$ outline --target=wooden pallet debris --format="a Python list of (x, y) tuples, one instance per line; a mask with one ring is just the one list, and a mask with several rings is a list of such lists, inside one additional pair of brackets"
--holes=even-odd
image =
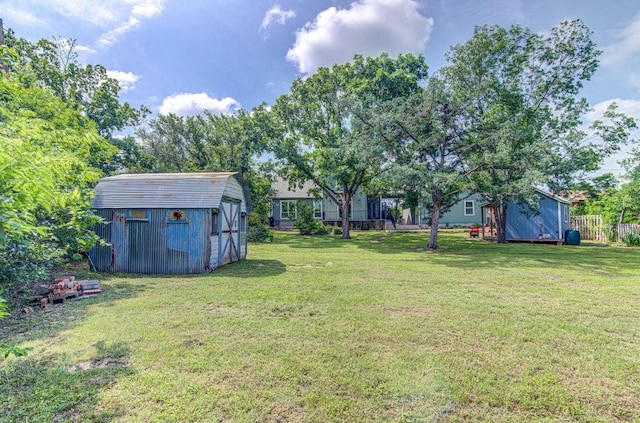
[(75, 280), (75, 276), (63, 276), (54, 279), (48, 287), (48, 294), (35, 300), (35, 302), (43, 307), (47, 307), (51, 304), (58, 302), (64, 302), (68, 300), (72, 301), (91, 297), (101, 293), (101, 289), (98, 280)]

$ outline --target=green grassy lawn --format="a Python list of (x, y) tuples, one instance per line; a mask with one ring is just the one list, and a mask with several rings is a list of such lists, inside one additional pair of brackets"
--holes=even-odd
[(465, 239), (465, 234), (442, 235), (440, 253), (426, 252), (427, 234), (362, 232), (347, 241), (332, 237), (307, 237), (278, 233), (272, 244), (250, 244), (248, 260), (199, 276), (89, 275), (100, 280), (104, 292), (99, 296), (6, 322), (9, 339), (35, 348), (27, 358), (11, 358), (0, 363), (0, 421), (247, 422), (299, 422), (640, 421), (640, 250), (620, 247), (493, 244)]

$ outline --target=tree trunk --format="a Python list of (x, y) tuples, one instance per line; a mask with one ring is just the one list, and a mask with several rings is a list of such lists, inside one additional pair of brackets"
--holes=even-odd
[(494, 216), (496, 223), (496, 227), (497, 243), (506, 243), (506, 220), (507, 208), (508, 204), (504, 203), (494, 207)]
[(350, 223), (349, 214), (351, 199), (351, 195), (346, 194), (346, 188), (343, 196), (341, 204), (342, 216), (342, 228), (343, 230), (342, 239), (350, 239)]
[(430, 240), (428, 246), (429, 249), (436, 250), (437, 248), (437, 239), (439, 223), (440, 215), (440, 210), (441, 210), (439, 202), (435, 202), (432, 206), (430, 211), (431, 217), (431, 221)]

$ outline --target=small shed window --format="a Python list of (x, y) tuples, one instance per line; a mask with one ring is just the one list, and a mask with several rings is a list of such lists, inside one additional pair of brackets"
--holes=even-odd
[(468, 200), (464, 202), (464, 215), (467, 216), (474, 216), (475, 214), (474, 201), (472, 200)]
[(211, 219), (212, 224), (211, 231), (211, 235), (218, 235), (219, 212), (219, 210), (217, 209), (213, 209), (212, 212), (212, 221)]
[(297, 211), (296, 200), (281, 200), (281, 219), (284, 219), (292, 221), (296, 220), (297, 216)]
[(241, 216), (240, 227), (240, 231), (242, 232), (246, 232), (247, 230), (247, 213), (243, 212), (242, 212)]
[(314, 200), (313, 206), (314, 208), (314, 218), (318, 219), (322, 219), (322, 201), (321, 199), (319, 200)]
[(147, 210), (145, 209), (133, 209), (129, 210), (129, 219), (134, 220), (146, 220), (148, 219)]
[(183, 209), (170, 209), (168, 215), (169, 213), (169, 220), (172, 221), (185, 221), (186, 219), (186, 211)]
[(569, 223), (569, 206), (565, 205), (564, 206), (564, 223)]

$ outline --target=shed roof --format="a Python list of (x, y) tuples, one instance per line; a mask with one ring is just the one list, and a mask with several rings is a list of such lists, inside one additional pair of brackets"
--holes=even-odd
[[(560, 203), (565, 204), (571, 204), (571, 202), (570, 201), (566, 199), (544, 190), (540, 188), (534, 187), (534, 191), (543, 196), (554, 200)], [(491, 205), (488, 203), (486, 203), (482, 205), (481, 204), (481, 208), (491, 208)]]
[(167, 173), (145, 174), (123, 174), (102, 178), (95, 188), (95, 196), (93, 200), (93, 207), (98, 209), (103, 208), (218, 208), (223, 196), (230, 197), (247, 202), (246, 196), (242, 186), (236, 177), (236, 173), (228, 172), (218, 173)]

